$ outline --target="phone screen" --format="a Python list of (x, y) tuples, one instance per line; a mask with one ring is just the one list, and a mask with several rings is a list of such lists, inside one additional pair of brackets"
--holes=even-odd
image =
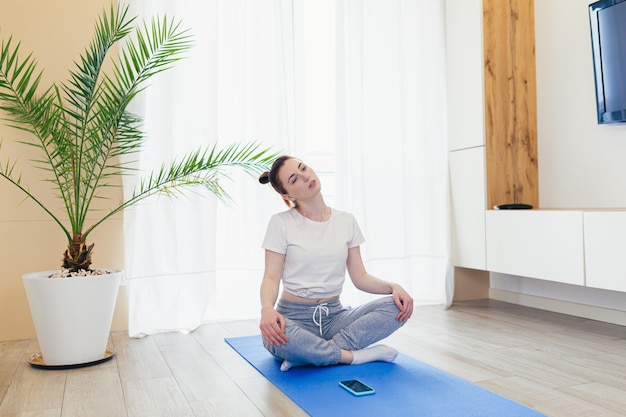
[(370, 387), (358, 380), (346, 380), (344, 381), (340, 381), (340, 385), (345, 388), (352, 393), (356, 395), (372, 394), (375, 392), (373, 388)]

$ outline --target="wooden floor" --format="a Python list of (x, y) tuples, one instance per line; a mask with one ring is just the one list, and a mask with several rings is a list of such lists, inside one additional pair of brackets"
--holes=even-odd
[[(89, 368), (59, 371), (37, 370), (26, 364), (26, 357), (38, 349), (35, 341), (0, 342), (0, 417), (125, 417), (276, 416), (295, 417), (307, 415), (243, 360), (223, 341), (224, 337), (258, 334), (257, 320), (207, 324), (189, 335), (171, 333), (131, 340), (123, 331), (111, 334), (111, 346), (118, 352), (111, 361)], [(448, 310), (433, 306), (418, 307), (410, 323), (385, 341), (405, 354), (456, 375), (550, 416), (579, 417), (606, 417), (626, 415), (626, 328), (619, 326), (492, 301), (463, 302)]]

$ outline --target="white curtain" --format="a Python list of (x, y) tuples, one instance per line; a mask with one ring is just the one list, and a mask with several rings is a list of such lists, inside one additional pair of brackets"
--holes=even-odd
[[(447, 228), (447, 148), (445, 137), (445, 92), (444, 77), (443, 0), (426, 2), (422, 0), (347, 0), (337, 2), (337, 104), (337, 113), (336, 185), (333, 205), (354, 212), (368, 240), (362, 249), (369, 271), (378, 276), (402, 283), (418, 301), (447, 304), (448, 233)], [(299, 16), (294, 11), (294, 0), (132, 0), (131, 11), (144, 16), (166, 12), (174, 15), (192, 30), (196, 43), (189, 59), (180, 62), (174, 70), (156, 78), (133, 110), (144, 116), (150, 143), (138, 157), (138, 167), (144, 172), (199, 145), (255, 140), (291, 152), (306, 148), (299, 141), (298, 80), (302, 78), (293, 54)], [(263, 252), (260, 246), (270, 215), (285, 208), (278, 196), (268, 186), (262, 187), (253, 178), (237, 174), (225, 186), (235, 201), (230, 207), (195, 193), (177, 201), (159, 197), (125, 212), (126, 283), (129, 297), (129, 334), (136, 337), (171, 330), (189, 331), (210, 320), (259, 316), (258, 291), (263, 269)], [(346, 294), (347, 305), (364, 299), (348, 288)], [(129, 191), (138, 179), (126, 178), (125, 189)]]
[(351, 210), (359, 219), (367, 239), (362, 249), (368, 270), (375, 275), (401, 283), (418, 302), (450, 305), (453, 289), (452, 266), (449, 258), (448, 203), (448, 148), (446, 130), (445, 41), (444, 32), (444, 1), (428, 0), (344, 0), (339, 2), (338, 13), (338, 149), (337, 153), (342, 156), (337, 165), (337, 200)]
[[(287, 149), (293, 140), (292, 7), (289, 1), (206, 0), (201, 2), (173, 0), (135, 0), (130, 3), (132, 14), (149, 17), (157, 14), (174, 16), (190, 29), (194, 39), (194, 46), (187, 59), (179, 62), (174, 69), (155, 78), (132, 110), (144, 116), (148, 144), (138, 157), (138, 168), (144, 173), (159, 167), (161, 163), (198, 147), (217, 143), (224, 146), (239, 141), (259, 141), (276, 149)], [(260, 245), (269, 215), (284, 208), (279, 199), (250, 176), (234, 172), (230, 181), (223, 184), (235, 202), (226, 206), (214, 198), (190, 193), (183, 199), (156, 198), (125, 212), (125, 272), (129, 306), (129, 334), (135, 337), (171, 330), (190, 331), (210, 319), (249, 317), (258, 314), (258, 289), (263, 267), (263, 254)], [(138, 178), (126, 178), (125, 189), (129, 193)]]

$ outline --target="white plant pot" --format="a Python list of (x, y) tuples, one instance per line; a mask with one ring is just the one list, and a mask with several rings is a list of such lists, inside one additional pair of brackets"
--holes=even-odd
[(122, 271), (114, 271), (110, 274), (85, 277), (59, 278), (48, 278), (53, 271), (26, 274), (22, 277), (45, 366), (61, 366), (85, 364), (102, 360), (105, 356), (118, 291), (122, 275)]

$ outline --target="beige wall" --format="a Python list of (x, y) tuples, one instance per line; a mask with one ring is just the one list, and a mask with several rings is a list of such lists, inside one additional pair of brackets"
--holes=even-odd
[[(58, 269), (66, 242), (60, 228), (48, 218), (44, 212), (30, 201), (23, 201), (23, 196), (7, 182), (0, 179), (0, 263), (2, 270), (0, 277), (0, 341), (33, 338), (35, 334), (21, 280), (21, 274), (36, 271)], [(16, 41), (22, 41), (22, 53), (33, 52), (39, 64), (39, 68), (45, 70), (42, 85), (46, 86), (52, 81), (65, 81), (73, 63), (91, 40), (95, 20), (104, 7), (109, 7), (111, 0), (58, 0), (53, 2), (48, 0), (24, 0), (4, 3), (0, 17), (0, 38), (5, 39), (12, 35)], [(24, 134), (0, 124), (0, 137), (3, 141), (0, 157), (2, 164), (10, 157), (19, 161), (18, 168), (22, 173), (23, 182), (53, 208), (61, 207), (61, 202), (47, 192), (46, 184), (40, 181), (41, 172), (28, 166), (28, 161), (37, 154), (31, 149), (15, 142), (25, 138)], [(121, 215), (106, 223), (94, 232), (89, 240), (94, 243), (94, 267), (123, 268), (122, 221)], [(127, 306), (124, 288), (121, 289), (116, 310), (113, 328), (118, 330), (127, 328)]]

